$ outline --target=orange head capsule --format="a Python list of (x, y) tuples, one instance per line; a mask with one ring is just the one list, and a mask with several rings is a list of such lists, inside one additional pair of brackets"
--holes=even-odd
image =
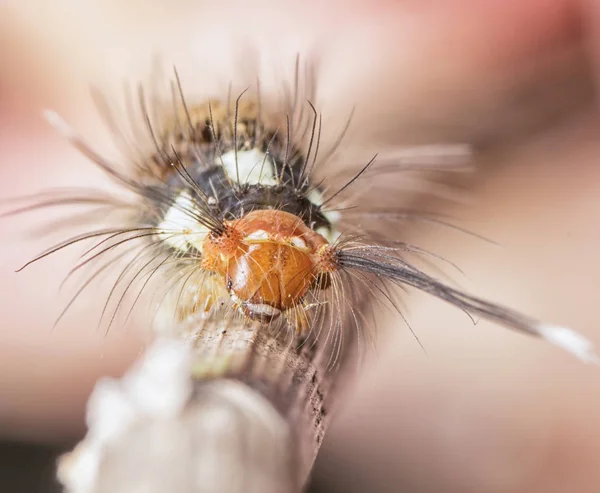
[(228, 233), (219, 237), (210, 236), (205, 239), (203, 247), (203, 267), (223, 275), (231, 296), (240, 306), (243, 312), (250, 318), (268, 321), (275, 319), (284, 311), (298, 305), (311, 287), (315, 285), (319, 275), (326, 271), (323, 264), (323, 252), (328, 243), (326, 239), (305, 225), (301, 219), (290, 213), (274, 210), (258, 210), (250, 213), (241, 218), (227, 223)]

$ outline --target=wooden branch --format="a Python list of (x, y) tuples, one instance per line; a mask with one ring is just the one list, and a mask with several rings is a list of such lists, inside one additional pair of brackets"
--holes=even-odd
[[(175, 344), (177, 348), (170, 357), (153, 356), (130, 371), (118, 384), (125, 387), (123, 401), (140, 401), (146, 406), (124, 425), (122, 415), (97, 419), (100, 412), (110, 416), (115, 398), (100, 394), (91, 398), (88, 411), (89, 432), (86, 438), (73, 452), (62, 459), (59, 477), (71, 493), (116, 493), (136, 491), (147, 493), (234, 493), (238, 492), (293, 493), (301, 491), (306, 482), (326, 430), (333, 378), (337, 373), (327, 369), (330, 353), (321, 339), (304, 341), (277, 326), (269, 327), (236, 318), (205, 323), (196, 321), (187, 322), (176, 339), (157, 340), (158, 352), (169, 353), (168, 344)], [(112, 425), (122, 428), (110, 438), (99, 445), (94, 437), (101, 436), (111, 419), (116, 420)], [(179, 394), (172, 391), (185, 388), (183, 404), (172, 409), (169, 402), (178, 402)], [(91, 475), (84, 468), (95, 461), (96, 467)], [(183, 375), (172, 369), (185, 362)], [(145, 399), (155, 399), (157, 406), (146, 405)], [(161, 412), (146, 412), (148, 407)]]

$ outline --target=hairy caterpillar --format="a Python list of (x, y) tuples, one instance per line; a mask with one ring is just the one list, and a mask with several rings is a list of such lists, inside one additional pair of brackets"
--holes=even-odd
[[(378, 167), (376, 155), (346, 180), (334, 186), (333, 177), (315, 178), (337, 150), (349, 126), (341, 131), (338, 140), (328, 149), (321, 149), (322, 116), (311, 101), (315, 81), (308, 76), (306, 94), (301, 95), (299, 65), (297, 61), (293, 87), (286, 86), (284, 100), (275, 105), (262, 102), (259, 86), (253, 94), (247, 89), (233, 99), (230, 91), (226, 98), (195, 104), (187, 101), (177, 73), (171, 84), (170, 109), (150, 107), (141, 88), (139, 92), (139, 108), (146, 138), (152, 142), (153, 151), (136, 155), (131, 172), (108, 162), (90, 148), (55, 112), (45, 112), (49, 122), (134, 199), (121, 202), (114, 197), (96, 196), (85, 189), (79, 197), (70, 190), (14, 212), (67, 204), (102, 205), (127, 211), (126, 225), (79, 234), (40, 254), (25, 266), (71, 245), (89, 239), (98, 240), (75, 269), (100, 261), (107, 255), (134, 245), (131, 251), (139, 253), (117, 278), (110, 295), (120, 283), (127, 285), (116, 306), (117, 311), (135, 282), (141, 284), (134, 305), (150, 281), (166, 271), (171, 282), (161, 301), (155, 326), (160, 330), (199, 314), (204, 318), (228, 315), (259, 321), (270, 327), (279, 317), (285, 328), (307, 337), (317, 330), (341, 343), (343, 318), (349, 316), (358, 328), (365, 325), (361, 299), (376, 296), (394, 304), (389, 285), (411, 286), (449, 302), (474, 317), (483, 317), (552, 342), (586, 360), (595, 360), (590, 344), (571, 330), (543, 323), (444, 284), (403, 259), (402, 252), (429, 254), (405, 243), (393, 233), (376, 233), (364, 226), (354, 227), (343, 216), (386, 214), (349, 200), (347, 195), (359, 180), (368, 181), (370, 169)], [(381, 167), (393, 172), (420, 167), (419, 157), (427, 162), (464, 163), (464, 147), (434, 147), (409, 152), (409, 163), (388, 161)], [(108, 104), (96, 93), (97, 104), (115, 134), (130, 151), (136, 147), (120, 134)], [(78, 294), (108, 265), (104, 264), (91, 275)]]
[[(73, 244), (93, 239), (94, 243), (74, 270), (89, 266), (93, 271), (73, 299), (119, 259), (127, 261), (114, 282), (103, 312), (110, 326), (123, 306), (128, 316), (145, 292), (163, 291), (153, 302), (154, 330), (182, 334), (191, 321), (206, 326), (225, 319), (224, 332), (232, 321), (260, 325), (273, 339), (281, 330), (288, 334), (291, 348), (322, 349), (328, 370), (339, 365), (345, 356), (344, 346), (355, 332), (364, 335), (374, 297), (396, 306), (392, 285), (412, 286), (450, 303), (475, 317), (484, 317), (526, 333), (539, 336), (588, 361), (597, 361), (589, 343), (571, 330), (545, 324), (469, 294), (439, 281), (403, 258), (403, 253), (429, 254), (403, 241), (396, 231), (374, 231), (369, 224), (354, 225), (348, 218), (361, 213), (375, 217), (387, 211), (361, 209), (360, 201), (352, 201), (353, 187), (365, 182), (381, 162), (374, 158), (365, 161), (349, 177), (318, 176), (340, 144), (324, 148), (321, 141), (322, 119), (311, 97), (300, 96), (298, 68), (293, 86), (279, 106), (265, 102), (259, 90), (239, 92), (237, 96), (197, 103), (188, 101), (179, 79), (175, 76), (169, 112), (149, 104), (142, 90), (139, 94), (140, 121), (153, 150), (134, 154), (132, 170), (110, 163), (96, 153), (52, 111), (45, 114), (52, 124), (123, 189), (123, 197), (71, 191), (39, 201), (33, 208), (67, 204), (105, 206), (122, 212), (121, 223), (73, 237), (38, 256), (33, 262)], [(424, 149), (425, 161), (440, 157), (452, 163), (448, 148)], [(382, 166), (393, 173), (412, 167), (411, 163), (389, 161)], [(107, 121), (113, 121), (107, 104), (99, 102)], [(125, 303), (127, 295), (134, 295), (129, 306)], [(111, 300), (116, 304), (113, 312), (108, 307)]]

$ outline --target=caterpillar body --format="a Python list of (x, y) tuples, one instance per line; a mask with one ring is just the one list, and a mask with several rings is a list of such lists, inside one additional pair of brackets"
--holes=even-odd
[[(55, 112), (45, 112), (52, 125), (95, 163), (134, 200), (123, 204), (113, 198), (67, 195), (22, 208), (16, 213), (50, 205), (101, 203), (128, 211), (126, 223), (119, 227), (96, 230), (69, 239), (42, 253), (25, 266), (82, 240), (98, 240), (75, 270), (133, 243), (134, 258), (117, 278), (109, 299), (118, 284), (126, 285), (115, 310), (121, 307), (126, 293), (136, 284), (140, 287), (133, 306), (153, 279), (166, 287), (156, 310), (155, 330), (168, 330), (189, 319), (213, 320), (220, 317), (235, 317), (288, 331), (303, 340), (325, 336), (335, 341), (338, 360), (344, 332), (364, 329), (373, 297), (396, 305), (392, 285), (414, 287), (454, 305), (473, 317), (483, 317), (525, 333), (541, 337), (587, 361), (597, 361), (589, 341), (568, 328), (546, 324), (443, 283), (403, 258), (403, 253), (429, 254), (404, 242), (392, 231), (376, 232), (367, 225), (353, 227), (346, 217), (364, 210), (346, 194), (378, 166), (376, 155), (335, 187), (318, 173), (337, 151), (349, 126), (344, 127), (335, 143), (324, 150), (321, 140), (322, 118), (307, 92), (304, 99), (299, 88), (300, 71), (297, 61), (293, 86), (278, 105), (265, 104), (259, 91), (244, 90), (235, 98), (213, 99), (197, 103), (187, 102), (177, 72), (171, 84), (170, 111), (151, 109), (141, 89), (139, 93), (139, 108), (145, 136), (152, 144), (152, 151), (138, 154), (128, 170), (108, 162), (88, 146)], [(423, 167), (419, 161), (465, 162), (464, 146), (430, 146), (422, 153), (410, 151), (417, 164), (387, 159), (382, 168), (392, 172)], [(116, 126), (108, 103), (96, 95), (97, 103), (114, 132)], [(85, 288), (108, 264), (103, 265), (84, 283)], [(121, 133), (118, 139), (127, 144)]]
[[(134, 294), (127, 317), (145, 292), (152, 291), (154, 332), (193, 336), (204, 361), (190, 363), (189, 346), (160, 346), (120, 384), (100, 385), (91, 400), (91, 431), (79, 447), (62, 461), (62, 479), (72, 492), (113, 491), (94, 488), (111, 447), (132, 430), (135, 419), (184, 417), (191, 408), (199, 417), (214, 401), (244, 422), (258, 408), (254, 429), (272, 431), (263, 418), (266, 413), (297, 430), (309, 428), (315, 433), (303, 441), (298, 432), (294, 443), (286, 433), (281, 449), (271, 443), (264, 450), (273, 471), (290, 466), (289, 453), (304, 457), (290, 481), (297, 487), (303, 486), (323, 436), (333, 381), (328, 372), (346, 360), (349, 340), (367, 333), (375, 299), (397, 308), (395, 287), (413, 287), (458, 307), (473, 318), (481, 317), (550, 342), (588, 362), (599, 362), (589, 341), (571, 329), (544, 323), (446, 284), (405, 259), (404, 253), (436, 256), (403, 241), (398, 230), (382, 231), (369, 222), (354, 225), (350, 218), (364, 213), (366, 218), (387, 214), (377, 210), (377, 202), (395, 202), (394, 194), (369, 201), (367, 206), (352, 198), (352, 190), (379, 165), (384, 172), (420, 169), (437, 162), (463, 164), (466, 154), (464, 146), (430, 146), (378, 164), (377, 156), (368, 159), (346, 178), (321, 173), (340, 146), (349, 125), (342, 129), (332, 146), (322, 143), (322, 118), (310, 95), (301, 97), (298, 62), (292, 87), (280, 104), (265, 104), (259, 89), (201, 102), (187, 101), (177, 72), (171, 85), (170, 112), (150, 108), (142, 90), (138, 96), (144, 138), (151, 143), (151, 150), (138, 151), (143, 145), (128, 140), (119, 132), (108, 103), (96, 94), (97, 105), (130, 159), (128, 167), (110, 163), (95, 151), (52, 110), (45, 113), (50, 123), (108, 176), (123, 193), (123, 197), (84, 189), (45, 194), (10, 214), (63, 205), (83, 205), (118, 212), (119, 222), (70, 237), (32, 259), (24, 267), (74, 244), (90, 240), (94, 243), (68, 275), (86, 266), (94, 269), (61, 314), (106, 270), (125, 261), (105, 302), (102, 318), (109, 313), (110, 300), (117, 302), (107, 326), (111, 326), (129, 294)], [(241, 348), (245, 356), (235, 364), (219, 350), (222, 340), (202, 332), (203, 327), (217, 328), (222, 337), (231, 327), (250, 336), (232, 339), (231, 353)], [(229, 389), (233, 377), (269, 398), (258, 404), (247, 388)], [(281, 333), (289, 335), (289, 346), (281, 347)], [(157, 408), (152, 400), (158, 395), (167, 396)], [(233, 491), (230, 484), (210, 491)], [(299, 356), (291, 365), (287, 350)], [(216, 376), (227, 383), (211, 386)], [(251, 363), (263, 358), (258, 371)], [(274, 361), (268, 348), (282, 357)], [(237, 448), (246, 450), (242, 435)], [(216, 480), (210, 466), (204, 473)], [(256, 354), (257, 345), (269, 354)], [(308, 416), (293, 409), (309, 409)], [(273, 372), (265, 370), (265, 357)], [(362, 189), (374, 193), (367, 183)], [(258, 486), (255, 491), (272, 491)]]

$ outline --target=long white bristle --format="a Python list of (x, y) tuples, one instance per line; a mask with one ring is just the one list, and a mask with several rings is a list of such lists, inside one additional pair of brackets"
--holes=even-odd
[(42, 114), (46, 120), (56, 131), (67, 139), (71, 139), (75, 135), (75, 131), (72, 128), (58, 113), (53, 110), (45, 109)]
[(600, 364), (600, 357), (594, 351), (593, 343), (587, 338), (571, 329), (565, 327), (550, 325), (542, 325), (539, 329), (539, 335), (551, 343), (567, 351), (587, 363)]

